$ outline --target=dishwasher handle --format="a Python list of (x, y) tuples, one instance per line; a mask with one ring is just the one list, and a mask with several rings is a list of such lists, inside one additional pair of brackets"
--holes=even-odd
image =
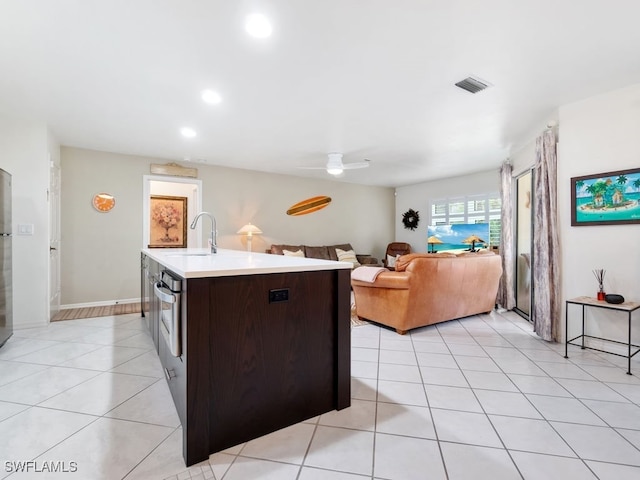
[(162, 282), (158, 282), (154, 284), (154, 294), (164, 302), (169, 303), (176, 303), (176, 297), (169, 289), (162, 287)]

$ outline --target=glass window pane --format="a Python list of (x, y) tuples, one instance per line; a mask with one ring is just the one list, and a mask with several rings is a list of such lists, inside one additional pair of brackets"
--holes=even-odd
[(460, 214), (464, 214), (465, 210), (465, 202), (463, 201), (457, 201), (453, 202), (449, 202), (449, 214), (452, 215)]
[(482, 199), (483, 200), (472, 200), (468, 202), (468, 206), (467, 206), (469, 215), (470, 214), (484, 212), (486, 209), (486, 200)]
[(496, 245), (497, 247), (500, 243), (501, 233), (501, 219), (491, 219), (489, 223), (490, 241), (491, 245)]
[(439, 216), (446, 215), (446, 203), (436, 203), (432, 204), (432, 216)]
[(430, 206), (431, 214), (430, 225), (472, 224), (489, 223), (490, 245), (499, 245), (501, 233), (501, 199), (498, 193), (493, 192), (487, 194), (436, 200), (432, 202)]

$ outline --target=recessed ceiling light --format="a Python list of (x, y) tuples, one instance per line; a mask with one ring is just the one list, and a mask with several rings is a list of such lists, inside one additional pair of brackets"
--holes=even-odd
[(216, 105), (214, 104), (219, 104), (222, 100), (220, 94), (212, 90), (207, 89), (202, 92), (201, 97), (203, 101), (209, 104)]
[(180, 129), (180, 133), (183, 134), (181, 135), (187, 138), (192, 138), (196, 136), (197, 135), (196, 131), (191, 128), (187, 127), (184, 127)]
[(270, 22), (268, 18), (261, 14), (250, 14), (246, 19), (245, 24), (245, 28), (248, 34), (256, 38), (265, 38), (269, 37), (272, 33), (272, 27)]

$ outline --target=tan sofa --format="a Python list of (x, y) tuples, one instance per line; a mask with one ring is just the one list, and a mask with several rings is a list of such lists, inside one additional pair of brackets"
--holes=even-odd
[(351, 283), (355, 297), (355, 304), (358, 317), (392, 327), (400, 334), (404, 334), (411, 329), (491, 311), (495, 306), (498, 285), (502, 272), (501, 257), (489, 251), (475, 253), (463, 253), (458, 255), (447, 253), (415, 253), (399, 257), (396, 263), (396, 271), (382, 271), (372, 283), (352, 279)]
[[(313, 258), (337, 261), (338, 257), (336, 253), (336, 248), (345, 251), (354, 250), (350, 243), (327, 246), (290, 245), (282, 244), (272, 244), (267, 253), (283, 255), (283, 250), (295, 252), (299, 250), (302, 250), (307, 258)], [(370, 265), (375, 266), (379, 265), (378, 259), (368, 254), (356, 254), (356, 258), (361, 265)]]

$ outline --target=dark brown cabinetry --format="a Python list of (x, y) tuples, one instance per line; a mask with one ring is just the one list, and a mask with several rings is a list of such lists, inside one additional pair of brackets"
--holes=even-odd
[(142, 253), (141, 258), (141, 306), (142, 316), (145, 317), (148, 329), (154, 344), (157, 353), (159, 348), (159, 343), (158, 339), (159, 335), (158, 323), (159, 301), (154, 294), (154, 284), (158, 281), (161, 268), (160, 264)]
[(350, 405), (350, 307), (349, 270), (333, 270), (183, 279), (182, 308), (182, 357), (173, 357), (160, 336), (159, 353), (183, 428), (183, 454), (187, 466), (206, 459), (213, 453), (335, 409), (343, 409)]

